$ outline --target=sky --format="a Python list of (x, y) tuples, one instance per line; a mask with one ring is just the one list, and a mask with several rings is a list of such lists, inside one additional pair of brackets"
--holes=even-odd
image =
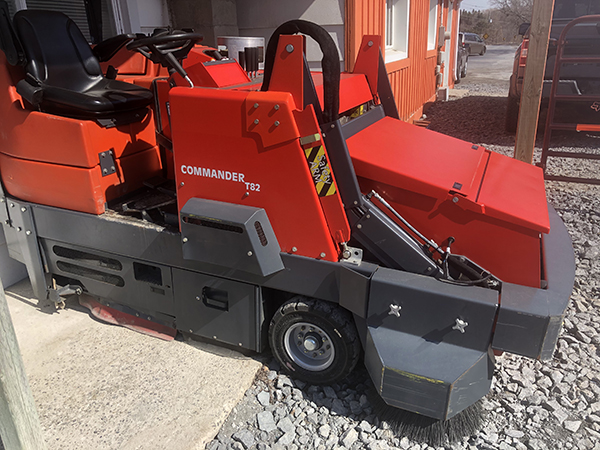
[(489, 2), (489, 0), (463, 0), (461, 4), (461, 10), (484, 10), (489, 8), (490, 7)]

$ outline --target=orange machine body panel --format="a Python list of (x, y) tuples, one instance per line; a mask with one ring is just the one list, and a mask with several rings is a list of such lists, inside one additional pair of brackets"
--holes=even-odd
[(300, 134), (293, 115), (296, 106), (291, 94), (283, 92), (250, 92), (234, 90), (173, 88), (170, 95), (172, 127), (179, 209), (191, 198), (196, 197), (263, 208), (267, 213), (282, 251), (309, 257), (337, 261), (340, 249), (330, 231), (305, 151), (300, 144)]
[(504, 281), (535, 287), (540, 287), (541, 272), (540, 235), (549, 231), (549, 223), (542, 172), (539, 168), (518, 162), (480, 147), (390, 118), (385, 118), (347, 140), (362, 192), (376, 191), (391, 203), (393, 207), (427, 237), (445, 246), (450, 235), (457, 240), (452, 244), (452, 252), (465, 255)]
[[(107, 129), (90, 120), (78, 120), (26, 109), (15, 87), (16, 82), (24, 77), (20, 68), (11, 67), (7, 64), (4, 54), (0, 52), (0, 145), (2, 180), (9, 194), (28, 201), (96, 214), (102, 213), (106, 202), (140, 187), (144, 180), (160, 174), (161, 163), (156, 145), (154, 120), (151, 111), (142, 122)], [(112, 152), (115, 159), (116, 172), (103, 177), (99, 167), (102, 152)], [(64, 195), (58, 192), (64, 189)]]

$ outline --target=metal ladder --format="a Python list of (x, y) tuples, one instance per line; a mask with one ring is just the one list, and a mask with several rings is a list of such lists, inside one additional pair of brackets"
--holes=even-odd
[[(589, 56), (563, 56), (564, 48), (567, 43), (567, 36), (570, 30), (579, 24), (592, 22), (600, 23), (600, 15), (581, 16), (568, 23), (562, 32), (558, 41), (553, 77), (546, 121), (541, 160), (539, 165), (544, 171), (544, 179), (549, 180), (600, 185), (600, 179), (575, 177), (547, 174), (546, 170), (548, 157), (557, 157), (596, 160), (600, 160), (600, 155), (587, 152), (570, 152), (551, 150), (549, 147), (552, 130), (562, 130), (584, 132), (600, 132), (600, 124), (554, 122), (554, 118), (557, 100), (562, 101), (593, 102), (592, 109), (596, 104), (600, 115), (600, 94), (590, 95), (558, 94), (558, 89), (562, 64), (593, 63), (600, 63), (600, 54)], [(600, 79), (600, 70), (598, 75)]]

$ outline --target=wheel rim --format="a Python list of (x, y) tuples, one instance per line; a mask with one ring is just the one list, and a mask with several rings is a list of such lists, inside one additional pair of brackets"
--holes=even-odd
[(332, 341), (329, 335), (321, 328), (313, 324), (305, 322), (300, 322), (291, 326), (286, 332), (284, 338), (284, 346), (287, 353), (294, 363), (306, 370), (313, 371), (321, 371), (327, 369), (333, 362), (335, 355), (335, 349)]

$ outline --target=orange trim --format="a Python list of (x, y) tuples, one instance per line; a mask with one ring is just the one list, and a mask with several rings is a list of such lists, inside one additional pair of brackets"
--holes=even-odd
[(431, 50), (427, 50), (425, 58), (428, 59), (435, 57), (436, 57), (438, 52), (437, 49), (433, 49)]
[(407, 58), (395, 61), (386, 64), (386, 69), (388, 74), (398, 71), (405, 68), (409, 66), (411, 62), (411, 58)]

